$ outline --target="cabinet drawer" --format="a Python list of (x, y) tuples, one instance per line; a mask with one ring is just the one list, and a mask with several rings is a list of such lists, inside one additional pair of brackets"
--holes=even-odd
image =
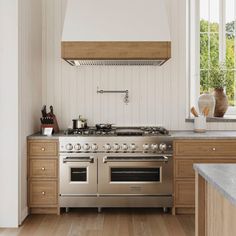
[(56, 178), (57, 176), (57, 160), (45, 160), (31, 159), (30, 162), (30, 178)]
[(175, 180), (175, 205), (184, 206), (194, 206), (195, 202), (195, 184), (194, 180), (185, 181), (181, 180), (177, 180), (176, 182)]
[(180, 141), (175, 142), (175, 155), (178, 156), (225, 156), (223, 155), (231, 156), (235, 156), (236, 158), (236, 141), (229, 140), (229, 141), (225, 140), (221, 140), (221, 141), (217, 140), (213, 141), (203, 140), (193, 140), (191, 141)]
[(224, 160), (215, 159), (215, 160), (206, 159), (208, 160), (200, 159), (202, 160), (188, 160), (184, 159), (182, 160), (178, 159), (176, 160), (175, 161), (175, 177), (178, 178), (187, 178), (192, 177), (190, 178), (195, 178), (195, 172), (193, 168), (193, 164), (196, 163), (235, 163), (236, 161), (236, 159), (226, 160), (222, 159)]
[(30, 188), (29, 192), (30, 202), (30, 206), (37, 206), (43, 205), (47, 206), (52, 205), (56, 205), (57, 203), (57, 181), (30, 181)]
[(29, 155), (32, 156), (56, 156), (57, 154), (57, 142), (30, 142), (29, 145)]

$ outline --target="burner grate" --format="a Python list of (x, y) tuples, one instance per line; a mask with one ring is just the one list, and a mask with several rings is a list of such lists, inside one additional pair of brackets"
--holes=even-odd
[(91, 136), (167, 136), (169, 135), (169, 131), (163, 127), (117, 127), (109, 129), (98, 129), (95, 127), (86, 127), (88, 128), (74, 129), (69, 129), (65, 131), (65, 135), (72, 135)]

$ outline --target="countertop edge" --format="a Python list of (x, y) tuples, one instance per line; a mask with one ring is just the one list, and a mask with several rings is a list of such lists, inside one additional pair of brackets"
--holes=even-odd
[[(206, 121), (210, 123), (235, 123), (236, 121), (236, 119), (235, 118), (231, 118), (227, 117), (228, 118), (222, 117), (224, 118), (216, 117), (207, 117)], [(194, 118), (190, 117), (191, 118), (186, 118), (185, 121), (187, 123), (194, 123)]]
[[(225, 139), (236, 139), (236, 131), (208, 131), (205, 133), (195, 133), (191, 130), (192, 131), (185, 130), (187, 131), (170, 131), (170, 138), (172, 138), (175, 140), (181, 140), (196, 139), (194, 140), (201, 139)], [(47, 136), (43, 135), (38, 132), (34, 134), (27, 136), (28, 141), (29, 140), (38, 139), (44, 139), (48, 140), (53, 139), (59, 139), (59, 137), (61, 137), (66, 136), (63, 131), (60, 131), (60, 132), (56, 134), (51, 136)]]
[(27, 140), (41, 139), (44, 140), (44, 139), (46, 140), (50, 140), (54, 139), (56, 140), (63, 136), (63, 133), (61, 132), (57, 134), (49, 136), (43, 135), (42, 134), (38, 132), (39, 133), (35, 133), (27, 136)]
[[(226, 191), (222, 186), (212, 179), (213, 178), (206, 173), (206, 172), (201, 169), (202, 166), (211, 165), (213, 164), (194, 164), (193, 166), (194, 170), (198, 172), (206, 181), (214, 187), (227, 199), (235, 206), (236, 206), (236, 196), (233, 196)], [(217, 165), (222, 165), (220, 164), (219, 164)]]

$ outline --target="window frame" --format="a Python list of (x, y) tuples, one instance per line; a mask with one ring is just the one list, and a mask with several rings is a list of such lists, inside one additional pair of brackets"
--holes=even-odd
[[(189, 78), (190, 76), (189, 85), (189, 103), (190, 105), (198, 107), (198, 98), (200, 95), (200, 70), (201, 72), (200, 65), (200, 0), (189, 0), (188, 11), (189, 12), (187, 17), (189, 21), (188, 29), (189, 29), (188, 35), (189, 41), (189, 62), (187, 63), (189, 67)], [(219, 61), (224, 61), (226, 56), (226, 31), (225, 27), (226, 23), (226, 0), (219, 0)], [(227, 117), (231, 117), (236, 118), (236, 105), (234, 107), (230, 105), (225, 115)], [(235, 21), (235, 37), (234, 41), (235, 49), (234, 47), (235, 65), (235, 70), (234, 68), (235, 76), (236, 81), (236, 20)], [(236, 18), (236, 0), (235, 0), (234, 9), (234, 14), (235, 20)], [(235, 86), (235, 101), (236, 99), (236, 84)]]

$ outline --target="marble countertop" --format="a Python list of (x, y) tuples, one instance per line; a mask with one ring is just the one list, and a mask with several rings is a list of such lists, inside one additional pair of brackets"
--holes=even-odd
[(206, 181), (214, 186), (217, 190), (223, 194), (225, 198), (227, 198), (230, 202), (236, 206), (236, 164), (194, 164), (194, 168)]
[[(236, 139), (236, 131), (208, 131), (205, 133), (196, 133), (192, 131), (171, 131), (170, 134), (173, 139)], [(63, 131), (51, 136), (45, 136), (39, 133), (38, 133), (28, 136), (28, 139), (57, 139), (60, 137), (65, 136), (64, 132)]]
[(230, 139), (236, 139), (236, 131), (208, 131), (204, 133), (196, 133), (193, 131), (171, 131), (170, 133), (173, 138), (176, 139), (225, 139), (223, 138)]
[(43, 135), (39, 132), (28, 136), (27, 138), (31, 140), (32, 139), (59, 139), (59, 137), (65, 136), (63, 132), (63, 131), (58, 132), (60, 133), (54, 134), (50, 136)]

